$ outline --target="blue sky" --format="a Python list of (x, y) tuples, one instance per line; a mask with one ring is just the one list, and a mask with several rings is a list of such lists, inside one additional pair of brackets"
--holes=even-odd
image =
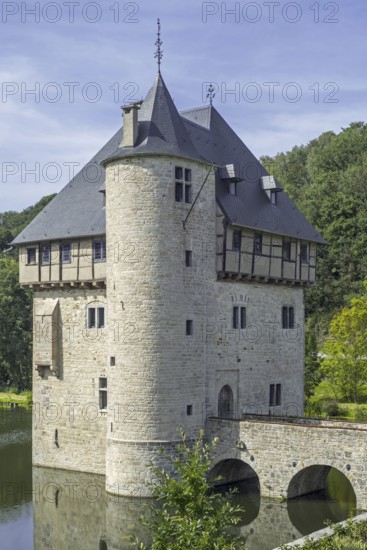
[(360, 0), (336, 2), (305, 0), (301, 2), (265, 1), (248, 2), (152, 1), (122, 2), (112, 1), (80, 2), (3, 2), (1, 18), (1, 112), (0, 137), (2, 176), (0, 182), (0, 210), (20, 210), (38, 201), (43, 195), (57, 192), (68, 182), (71, 171), (80, 169), (115, 132), (121, 124), (121, 105), (131, 100), (144, 98), (158, 70), (154, 58), (157, 16), (161, 19), (163, 47), (162, 74), (178, 109), (197, 107), (206, 102), (205, 83), (212, 82), (216, 89), (215, 106), (255, 155), (271, 155), (308, 142), (324, 131), (332, 130), (338, 132), (352, 121), (365, 120), (367, 43), (365, 33), (367, 18), (367, 4)]

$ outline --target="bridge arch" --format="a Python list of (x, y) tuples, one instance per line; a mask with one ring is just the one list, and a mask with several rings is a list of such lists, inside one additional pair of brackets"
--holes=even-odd
[[(288, 501), (287, 506), (289, 517), (292, 523), (302, 535), (306, 535), (309, 531), (307, 525), (311, 524), (317, 528), (323, 528), (326, 519), (336, 522), (342, 521), (348, 518), (351, 512), (355, 511), (357, 504), (357, 497), (351, 481), (342, 471), (330, 465), (324, 464), (317, 465), (313, 464), (298, 471), (292, 478), (288, 486), (287, 495)], [(313, 500), (318, 493), (324, 502), (321, 508), (319, 503), (315, 500)], [(308, 501), (306, 507), (304, 500)]]
[[(258, 476), (254, 469), (247, 463), (237, 458), (224, 458), (215, 464), (209, 473), (209, 480), (214, 482), (214, 486), (218, 492), (228, 491), (228, 486), (235, 486), (238, 492), (232, 496), (234, 503), (239, 505), (247, 512), (240, 514), (239, 526), (249, 525), (258, 516), (260, 508), (260, 484)], [(219, 477), (222, 478), (216, 482), (214, 480)]]

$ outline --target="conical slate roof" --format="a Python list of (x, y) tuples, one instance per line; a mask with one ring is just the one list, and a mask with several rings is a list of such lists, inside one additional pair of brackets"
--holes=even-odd
[(159, 72), (138, 113), (138, 135), (136, 143), (134, 147), (123, 147), (121, 145), (102, 163), (105, 164), (110, 160), (123, 157), (140, 154), (171, 155), (202, 161), (204, 160), (198, 153), (195, 148), (188, 133), (182, 118), (176, 108), (160, 73)]
[[(261, 186), (260, 178), (269, 174), (213, 106), (206, 106), (179, 113), (174, 104), (161, 75), (158, 74), (138, 113), (138, 135), (135, 147), (121, 147), (123, 129), (119, 130), (91, 160), (14, 240), (12, 244), (17, 244), (102, 235), (106, 233), (106, 215), (101, 192), (105, 183), (105, 170), (103, 166), (110, 160), (139, 154), (168, 155), (181, 157), (217, 165), (216, 188), (216, 199), (228, 222), (235, 225), (321, 243), (326, 242), (283, 191), (278, 193), (277, 205), (272, 205)], [(240, 172), (242, 181), (238, 182), (236, 196), (228, 193), (228, 188), (220, 175), (220, 167), (233, 163)]]

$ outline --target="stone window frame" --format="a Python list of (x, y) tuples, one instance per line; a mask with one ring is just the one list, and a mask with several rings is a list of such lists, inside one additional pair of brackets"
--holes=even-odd
[(175, 165), (174, 171), (175, 183), (175, 202), (190, 204), (192, 203), (192, 172), (191, 168), (186, 168), (185, 166), (181, 166)]
[(282, 329), (285, 330), (291, 330), (295, 329), (295, 309), (294, 305), (284, 304), (283, 304), (281, 312), (281, 317)]
[(280, 383), (274, 383), (269, 385), (269, 406), (272, 407), (276, 406), (280, 406), (282, 402), (282, 384)]
[(100, 376), (98, 380), (98, 389), (99, 405), (99, 409), (102, 413), (107, 411), (108, 401), (108, 381), (106, 376)]
[[(86, 325), (88, 330), (101, 330), (105, 328), (106, 312), (105, 304), (95, 301), (88, 304), (86, 310)], [(89, 312), (94, 311), (93, 315)]]
[(232, 328), (236, 330), (241, 330), (246, 329), (247, 321), (247, 308), (244, 306), (235, 305), (234, 307), (233, 305), (232, 316)]

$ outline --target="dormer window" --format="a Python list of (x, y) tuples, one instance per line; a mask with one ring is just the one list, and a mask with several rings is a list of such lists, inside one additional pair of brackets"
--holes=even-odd
[(237, 196), (237, 182), (229, 182), (229, 194)]
[(271, 204), (276, 205), (277, 203), (277, 193), (281, 192), (282, 188), (276, 182), (274, 176), (270, 175), (266, 176), (263, 176), (260, 178), (261, 184), (262, 189), (264, 190), (269, 199), (271, 203)]
[(188, 204), (192, 202), (192, 187), (191, 183), (192, 179), (192, 173), (191, 169), (175, 166), (175, 202), (184, 202)]

